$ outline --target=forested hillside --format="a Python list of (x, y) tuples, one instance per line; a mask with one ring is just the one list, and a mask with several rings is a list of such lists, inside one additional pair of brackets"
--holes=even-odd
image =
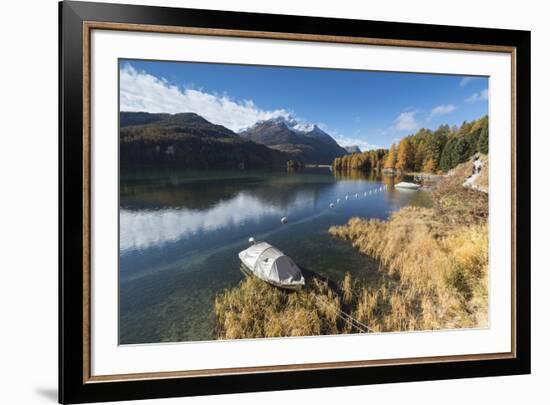
[(334, 160), (333, 167), (338, 170), (352, 169), (367, 170), (383, 168), (406, 172), (425, 172), (434, 173), (447, 171), (466, 161), (477, 152), (488, 155), (488, 116), (469, 122), (465, 122), (459, 127), (450, 127), (444, 124), (434, 131), (425, 128), (421, 129), (415, 134), (401, 139), (398, 144), (392, 144), (389, 150), (380, 149), (346, 156)]
[(169, 114), (154, 114), (138, 112), (120, 112), (120, 164), (122, 168), (131, 167), (175, 167), (185, 169), (258, 169), (285, 168), (287, 161), (291, 159), (290, 155), (244, 139), (225, 127), (213, 124), (198, 115), (193, 113)]

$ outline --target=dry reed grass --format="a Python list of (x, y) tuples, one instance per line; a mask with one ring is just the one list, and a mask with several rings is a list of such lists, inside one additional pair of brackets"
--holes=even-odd
[(439, 183), (433, 194), (434, 208), (406, 207), (397, 212), (387, 221), (352, 218), (345, 226), (333, 226), (328, 230), (331, 235), (350, 241), (361, 252), (379, 260), (383, 275), (376, 284), (365, 286), (357, 293), (358, 299), (353, 313), (356, 318), (378, 331), (391, 331), (475, 327), (487, 326), (488, 302), (488, 196), (482, 192), (462, 187), (465, 178), (471, 174), (471, 161), (459, 166)]
[(349, 240), (363, 253), (379, 259), (381, 263), (381, 272), (385, 273), (377, 283), (365, 286), (354, 295), (358, 296), (352, 315), (376, 331), (420, 330), (485, 326), (487, 316), (487, 297), (488, 245), (486, 224), (466, 226), (454, 231), (446, 224), (439, 226), (433, 209), (407, 208), (398, 212), (387, 222), (354, 218), (345, 226), (331, 227), (329, 231), (332, 235)]
[(240, 285), (217, 296), (215, 301), (216, 335), (221, 339), (296, 336), (348, 333), (354, 331), (350, 323), (338, 317), (338, 311), (343, 310), (378, 332), (477, 327), (487, 326), (488, 316), (488, 196), (484, 193), (461, 186), (471, 169), (471, 161), (458, 167), (441, 181), (433, 193), (434, 208), (407, 207), (393, 214), (388, 221), (353, 218), (345, 225), (330, 227), (329, 234), (347, 240), (363, 253), (380, 260), (380, 268), (378, 280), (362, 286), (347, 273), (335, 293), (325, 283), (317, 279), (309, 280), (305, 289), (295, 293), (289, 293), (273, 287), (253, 277), (246, 278)]
[(215, 304), (216, 326), (216, 336), (220, 339), (254, 338), (271, 337), (320, 335), (341, 333), (345, 327), (337, 315), (341, 307), (340, 299), (333, 291), (329, 289), (326, 283), (317, 279), (311, 280), (306, 289), (298, 292), (287, 292), (273, 287), (254, 277), (248, 277), (237, 287), (226, 291), (216, 297)]

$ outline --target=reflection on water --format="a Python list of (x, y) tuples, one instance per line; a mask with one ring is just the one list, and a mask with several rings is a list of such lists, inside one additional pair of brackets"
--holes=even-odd
[(302, 207), (308, 205), (312, 206), (314, 202), (313, 198), (305, 193), (296, 196), (296, 200), (283, 206), (266, 202), (245, 192), (243, 192), (228, 200), (219, 202), (215, 205), (204, 210), (181, 208), (166, 208), (154, 210), (130, 210), (122, 208), (120, 212), (120, 248), (122, 253), (128, 250), (145, 248), (161, 245), (166, 242), (171, 242), (198, 234), (212, 232), (227, 229), (235, 229), (249, 222), (259, 222), (267, 217), (280, 217), (291, 211), (298, 210)]
[[(391, 187), (402, 178), (367, 176), (360, 172), (333, 173), (328, 169), (308, 169), (300, 172), (197, 172), (167, 173), (150, 171), (122, 175), (120, 189), (120, 343), (138, 343), (213, 339), (213, 301), (215, 294), (241, 281), (237, 253), (248, 246), (247, 240), (251, 235), (257, 240), (266, 240), (290, 255), (300, 266), (337, 281), (348, 271), (360, 278), (369, 279), (369, 271), (376, 271), (376, 263), (361, 255), (345, 242), (330, 238), (327, 232), (328, 226), (345, 223), (352, 216), (386, 219), (392, 211), (406, 205), (429, 205), (429, 197), (422, 191), (404, 193)], [(289, 223), (284, 225), (279, 221), (282, 216), (288, 217)], [(373, 193), (383, 185), (389, 185), (386, 191)], [(333, 208), (329, 208), (339, 197), (342, 201)]]

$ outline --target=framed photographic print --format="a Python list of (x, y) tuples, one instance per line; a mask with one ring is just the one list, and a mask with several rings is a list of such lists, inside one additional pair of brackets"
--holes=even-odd
[(62, 1), (60, 15), (60, 403), (73, 403), (518, 374), (530, 373), (530, 32), (520, 31)]

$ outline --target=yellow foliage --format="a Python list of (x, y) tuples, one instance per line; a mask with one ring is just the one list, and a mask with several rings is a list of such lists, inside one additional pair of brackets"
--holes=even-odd
[(388, 169), (392, 169), (395, 168), (396, 161), (397, 159), (397, 155), (396, 148), (394, 144), (392, 144), (387, 155), (384, 163), (384, 167)]
[(456, 228), (442, 222), (434, 209), (408, 207), (394, 214), (389, 221), (351, 219), (347, 225), (329, 228), (329, 232), (335, 236), (349, 240), (363, 253), (376, 258), (383, 264), (382, 270), (386, 275), (378, 284), (362, 288), (354, 314), (358, 320), (379, 331), (419, 330), (486, 326), (487, 316), (488, 230), (487, 224), (478, 224)]
[(434, 173), (437, 167), (437, 162), (436, 164), (435, 160), (430, 158), (425, 163), (423, 167), (423, 172), (430, 173)]
[(328, 288), (326, 284), (316, 279), (310, 280), (306, 289), (298, 292), (288, 292), (273, 287), (254, 277), (247, 277), (238, 287), (228, 290), (215, 298), (216, 336), (221, 339), (255, 338), (291, 336), (306, 336), (341, 333), (343, 327), (339, 325), (338, 312), (341, 308), (339, 298)]
[(291, 293), (275, 288), (253, 277), (246, 278), (240, 285), (217, 296), (215, 301), (216, 333), (220, 339), (317, 335), (355, 332), (350, 324), (337, 316), (342, 309), (376, 332), (483, 327), (488, 324), (488, 226), (487, 222), (488, 200), (485, 193), (461, 187), (465, 176), (469, 174), (467, 166), (458, 166), (456, 170), (444, 179), (433, 193), (434, 208), (406, 207), (393, 214), (388, 221), (354, 218), (350, 219), (346, 225), (330, 227), (329, 233), (335, 237), (348, 240), (361, 252), (380, 261), (379, 277), (362, 286), (346, 272), (337, 292), (331, 290), (326, 283), (315, 279), (308, 280), (305, 289), (299, 292)]

